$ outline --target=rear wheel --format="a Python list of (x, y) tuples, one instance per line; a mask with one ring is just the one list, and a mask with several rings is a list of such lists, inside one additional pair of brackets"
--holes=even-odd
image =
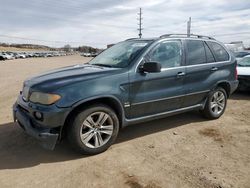
[(102, 152), (108, 149), (116, 139), (119, 131), (119, 122), (117, 116), (113, 110), (107, 106), (103, 105), (96, 105), (88, 108), (84, 110), (77, 115), (72, 122), (72, 126), (69, 127), (68, 139), (72, 146), (79, 152), (85, 154), (97, 154)]
[(216, 119), (220, 117), (224, 112), (227, 104), (227, 96), (226, 92), (223, 88), (219, 87), (217, 88), (211, 92), (210, 93), (207, 99), (205, 107), (202, 111), (203, 114), (206, 118), (211, 119)]

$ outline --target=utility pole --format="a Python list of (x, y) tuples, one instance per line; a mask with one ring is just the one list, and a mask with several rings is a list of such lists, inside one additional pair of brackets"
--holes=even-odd
[(189, 19), (187, 23), (187, 37), (190, 37), (191, 31), (191, 17), (189, 17)]
[(139, 25), (138, 23), (139, 27), (138, 30), (139, 32), (140, 33), (138, 34), (140, 39), (142, 36), (142, 29), (143, 31), (142, 24), (142, 10), (140, 7), (140, 10), (138, 14), (139, 16), (138, 21), (139, 19)]

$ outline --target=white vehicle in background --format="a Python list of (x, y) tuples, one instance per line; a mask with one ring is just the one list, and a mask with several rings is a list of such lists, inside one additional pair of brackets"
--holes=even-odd
[(1, 57), (2, 56), (5, 60), (11, 60), (16, 58), (11, 54), (5, 53), (6, 52), (2, 53)]
[(238, 77), (239, 83), (238, 90), (243, 91), (250, 91), (250, 55), (248, 55), (244, 57), (238, 61), (237, 67), (238, 73)]
[(91, 53), (82, 53), (81, 55), (85, 57), (91, 57)]
[(250, 55), (250, 52), (248, 51), (237, 51), (239, 52), (234, 52), (234, 54), (236, 58), (237, 61), (241, 60), (242, 58), (248, 55)]
[(21, 53), (17, 53), (15, 57), (18, 58), (26, 58), (26, 55)]

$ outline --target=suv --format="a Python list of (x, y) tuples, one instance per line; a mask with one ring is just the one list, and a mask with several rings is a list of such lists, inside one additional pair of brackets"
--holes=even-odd
[(83, 154), (95, 154), (106, 151), (116, 139), (120, 129), (128, 125), (156, 119), (191, 110), (200, 110), (208, 119), (217, 119), (224, 113), (228, 96), (237, 89), (238, 84), (235, 58), (221, 43), (210, 37), (195, 35), (188, 36), (177, 34), (168, 34), (158, 38), (148, 39), (129, 39), (119, 43), (104, 51), (88, 63), (58, 69), (29, 79), (24, 82), (23, 89), (13, 107), (14, 120), (29, 134), (39, 140), (44, 147), (52, 150), (57, 142), (66, 136), (74, 148)]

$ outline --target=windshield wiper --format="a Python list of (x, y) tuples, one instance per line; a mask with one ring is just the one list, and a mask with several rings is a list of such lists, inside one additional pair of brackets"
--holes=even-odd
[(94, 64), (91, 65), (93, 65), (105, 67), (110, 67), (110, 68), (114, 66), (110, 65), (104, 64), (99, 64), (98, 63)]

